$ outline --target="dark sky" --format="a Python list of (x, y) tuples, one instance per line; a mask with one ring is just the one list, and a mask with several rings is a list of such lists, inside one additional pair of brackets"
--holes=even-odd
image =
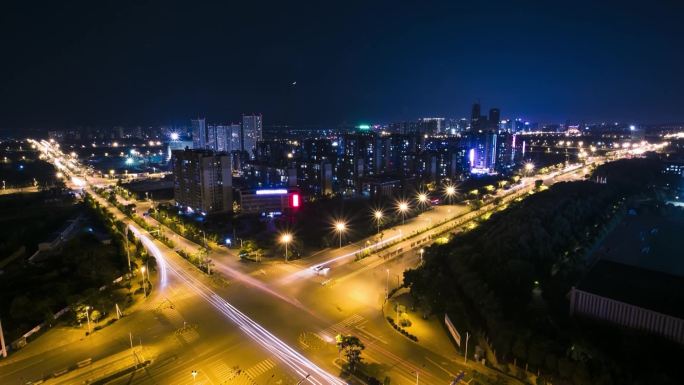
[(124, 125), (182, 123), (200, 114), (215, 122), (238, 120), (241, 113), (263, 112), (265, 124), (334, 125), (341, 123), (384, 122), (430, 116), (458, 117), (467, 115), (472, 101), (480, 99), (484, 108), (499, 107), (504, 117), (520, 116), (543, 122), (610, 120), (649, 122), (684, 121), (684, 3), (652, 0), (635, 3), (596, 1), (414, 1), (271, 1), (212, 1), (91, 1), (3, 2), (0, 11), (0, 127), (68, 127), (78, 125)]

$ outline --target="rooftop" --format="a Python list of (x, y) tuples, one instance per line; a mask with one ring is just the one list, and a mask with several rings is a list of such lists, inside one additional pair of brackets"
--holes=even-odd
[(591, 270), (578, 284), (577, 289), (665, 314), (684, 319), (684, 277), (669, 274), (605, 260), (601, 260), (594, 265)]

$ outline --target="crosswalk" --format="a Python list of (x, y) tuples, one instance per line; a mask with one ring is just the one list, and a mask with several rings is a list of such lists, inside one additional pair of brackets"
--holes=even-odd
[(327, 328), (318, 334), (326, 341), (331, 341), (331, 338), (334, 338), (338, 334), (345, 332), (349, 328), (358, 326), (366, 322), (365, 318), (362, 315), (355, 314)]
[(251, 367), (245, 370), (242, 370), (238, 367), (232, 367), (221, 360), (217, 360), (209, 365), (212, 376), (220, 380), (219, 384), (224, 385), (256, 385), (255, 379), (276, 368), (276, 363), (272, 358), (267, 358), (257, 363)]
[(256, 379), (256, 378), (272, 369), (276, 366), (275, 362), (269, 358), (264, 360), (260, 362), (248, 369), (244, 373), (252, 379)]

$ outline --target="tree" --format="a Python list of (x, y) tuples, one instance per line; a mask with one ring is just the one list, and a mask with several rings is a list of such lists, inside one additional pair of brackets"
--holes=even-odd
[(97, 322), (101, 317), (102, 316), (101, 312), (97, 310), (93, 310), (90, 315), (90, 317), (93, 322)]
[(356, 369), (356, 365), (360, 363), (362, 359), (361, 354), (365, 348), (364, 344), (360, 341), (358, 337), (353, 336), (349, 335), (338, 335), (336, 338), (337, 343), (338, 351), (342, 352), (346, 358), (350, 369), (353, 373)]

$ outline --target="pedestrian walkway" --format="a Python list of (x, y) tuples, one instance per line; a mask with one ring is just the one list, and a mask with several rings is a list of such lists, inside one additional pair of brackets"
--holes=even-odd
[(269, 358), (262, 361), (258, 363), (244, 372), (246, 375), (252, 379), (256, 379), (256, 378), (272, 369), (276, 366), (275, 362)]
[(362, 316), (358, 314), (355, 314), (337, 323), (332, 325), (319, 333), (318, 334), (326, 341), (330, 342), (334, 341), (334, 337), (345, 332), (349, 329), (363, 324), (368, 321)]

